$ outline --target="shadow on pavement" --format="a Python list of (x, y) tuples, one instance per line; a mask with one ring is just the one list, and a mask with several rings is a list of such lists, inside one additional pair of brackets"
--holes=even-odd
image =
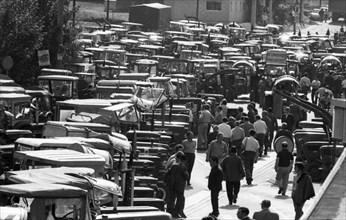
[(221, 209), (231, 210), (235, 210), (239, 208), (239, 206), (237, 205), (226, 205), (218, 207)]
[(277, 195), (273, 198), (278, 199), (290, 199), (290, 197), (286, 195)]

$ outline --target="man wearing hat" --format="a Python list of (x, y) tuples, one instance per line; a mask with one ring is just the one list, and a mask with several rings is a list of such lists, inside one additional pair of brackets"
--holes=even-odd
[(293, 159), (293, 155), (288, 149), (288, 143), (284, 141), (283, 143), (282, 141), (282, 149), (277, 155), (274, 170), (275, 168), (276, 173), (277, 173), (276, 177), (276, 181), (279, 185), (279, 189), (278, 194), (282, 194), (284, 196), (286, 192), (288, 183), (289, 175), (290, 172), (292, 171), (294, 158)]

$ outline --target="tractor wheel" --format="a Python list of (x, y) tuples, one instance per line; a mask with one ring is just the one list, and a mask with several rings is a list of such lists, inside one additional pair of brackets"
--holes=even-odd
[(321, 163), (316, 162), (313, 162), (309, 163), (306, 169), (307, 172), (310, 173), (311, 178), (313, 182), (320, 182), (323, 178), (323, 172)]

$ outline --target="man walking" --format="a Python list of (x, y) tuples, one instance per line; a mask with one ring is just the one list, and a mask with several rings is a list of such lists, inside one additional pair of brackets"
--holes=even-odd
[(279, 186), (279, 189), (278, 194), (282, 194), (284, 196), (286, 192), (288, 183), (289, 175), (292, 170), (293, 166), (293, 154), (288, 150), (288, 146), (287, 142), (282, 142), (282, 149), (277, 155), (276, 161), (275, 163), (275, 167), (274, 167), (277, 174), (276, 179), (277, 182)]
[(207, 149), (208, 137), (208, 132), (209, 124), (213, 122), (214, 120), (214, 118), (206, 106), (207, 105), (203, 105), (202, 108), (199, 118), (198, 134), (197, 145), (197, 149), (201, 150), (205, 150)]
[(186, 217), (183, 211), (185, 202), (184, 193), (186, 182), (188, 180), (189, 176), (187, 169), (183, 162), (185, 156), (183, 152), (179, 151), (176, 155), (176, 161), (169, 169), (165, 175), (164, 181), (166, 185), (167, 189), (167, 211), (175, 218), (182, 217)]
[(208, 182), (208, 188), (211, 192), (211, 199), (212, 207), (213, 211), (208, 215), (211, 215), (217, 217), (219, 216), (219, 206), (218, 201), (219, 193), (222, 189), (223, 174), (220, 166), (218, 157), (214, 156), (213, 155), (210, 160), (212, 168), (209, 175)]
[(292, 198), (296, 214), (295, 216), (295, 220), (299, 220), (300, 218), (303, 214), (303, 207), (306, 201), (315, 196), (315, 194), (311, 178), (309, 174), (305, 172), (304, 171), (305, 167), (303, 163), (301, 162), (296, 162), (294, 168), (296, 175), (293, 180)]
[(268, 129), (266, 123), (263, 121), (259, 115), (256, 115), (256, 120), (254, 124), (254, 129), (256, 133), (256, 139), (258, 142), (260, 147), (259, 150), (259, 157), (262, 157), (264, 144), (265, 138), (266, 133), (267, 135), (267, 131)]
[(223, 140), (229, 147), (231, 135), (231, 126), (227, 124), (228, 120), (226, 117), (222, 119), (222, 123), (218, 125), (219, 129), (219, 132), (222, 133), (223, 133)]
[(195, 140), (193, 140), (194, 135), (192, 131), (188, 131), (187, 134), (187, 139), (185, 139), (182, 143), (182, 144), (184, 147), (183, 151), (187, 158), (187, 164), (188, 164), (187, 168), (189, 175), (189, 177), (187, 181), (187, 185), (191, 185), (190, 181), (191, 177), (191, 175), (195, 160), (195, 156), (196, 146), (197, 144)]
[(250, 117), (246, 116), (244, 118), (244, 123), (240, 124), (240, 127), (244, 129), (245, 135), (245, 137), (249, 137), (250, 136), (249, 132), (251, 129), (255, 129), (254, 128), (252, 123), (250, 123), (249, 118)]
[(268, 133), (269, 139), (269, 149), (273, 148), (272, 147), (272, 143), (274, 138), (274, 131), (277, 131), (278, 130), (278, 126), (277, 117), (274, 115), (273, 110), (271, 107), (268, 107), (267, 112), (268, 110), (268, 115), (271, 120), (272, 126), (271, 124), (272, 130), (271, 132), (269, 129), (269, 135)]
[(287, 125), (287, 129), (291, 131), (292, 132), (294, 131), (295, 121), (294, 117), (290, 112), (290, 108), (291, 107), (287, 106), (285, 108), (284, 114), (282, 116), (281, 121), (286, 123)]
[(216, 156), (219, 160), (220, 161), (225, 157), (228, 155), (228, 149), (227, 145), (223, 140), (222, 142), (223, 136), (223, 134), (222, 133), (218, 133), (217, 136), (216, 140), (215, 140), (211, 142), (209, 147), (206, 152), (206, 153), (207, 162), (210, 162), (211, 167), (212, 166), (211, 161), (211, 157)]
[(279, 215), (276, 213), (270, 211), (269, 208), (271, 206), (271, 202), (268, 200), (263, 200), (261, 203), (261, 209), (263, 210), (254, 213), (253, 218), (255, 220), (279, 220)]
[(238, 121), (235, 122), (235, 126), (231, 131), (231, 136), (230, 140), (232, 145), (236, 147), (237, 151), (237, 155), (240, 156), (241, 154), (241, 144), (243, 140), (245, 137), (245, 133), (244, 129), (239, 126), (240, 124), (240, 122)]
[(240, 180), (244, 178), (245, 177), (245, 173), (242, 160), (241, 159), (236, 153), (238, 149), (234, 146), (230, 148), (230, 152), (228, 156), (221, 162), (221, 166), (226, 183), (226, 187), (228, 199), (229, 201), (229, 205), (236, 204), (237, 202), (238, 194), (240, 190)]
[(267, 155), (268, 148), (272, 147), (271, 146), (271, 143), (269, 135), (271, 134), (269, 133), (274, 133), (274, 130), (272, 122), (269, 116), (267, 111), (265, 110), (263, 110), (262, 115), (262, 119), (265, 123), (267, 127), (267, 131), (265, 135), (264, 142), (264, 155)]
[(244, 164), (245, 169), (246, 179), (248, 185), (252, 185), (251, 184), (253, 180), (252, 176), (254, 163), (256, 163), (258, 158), (259, 143), (258, 142), (255, 138), (256, 133), (254, 129), (250, 130), (250, 137), (245, 138), (242, 143), (242, 148), (243, 146), (244, 151), (242, 154), (242, 156)]

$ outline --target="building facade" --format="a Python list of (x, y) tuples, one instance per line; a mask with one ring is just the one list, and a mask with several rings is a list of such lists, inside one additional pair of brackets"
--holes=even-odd
[(186, 16), (193, 17), (197, 17), (201, 21), (206, 22), (212, 24), (220, 23), (221, 22), (227, 24), (234, 21), (237, 22), (243, 22), (250, 21), (251, 13), (251, 1), (247, 0), (164, 0), (163, 4), (171, 6), (171, 20), (180, 20), (185, 19)]

